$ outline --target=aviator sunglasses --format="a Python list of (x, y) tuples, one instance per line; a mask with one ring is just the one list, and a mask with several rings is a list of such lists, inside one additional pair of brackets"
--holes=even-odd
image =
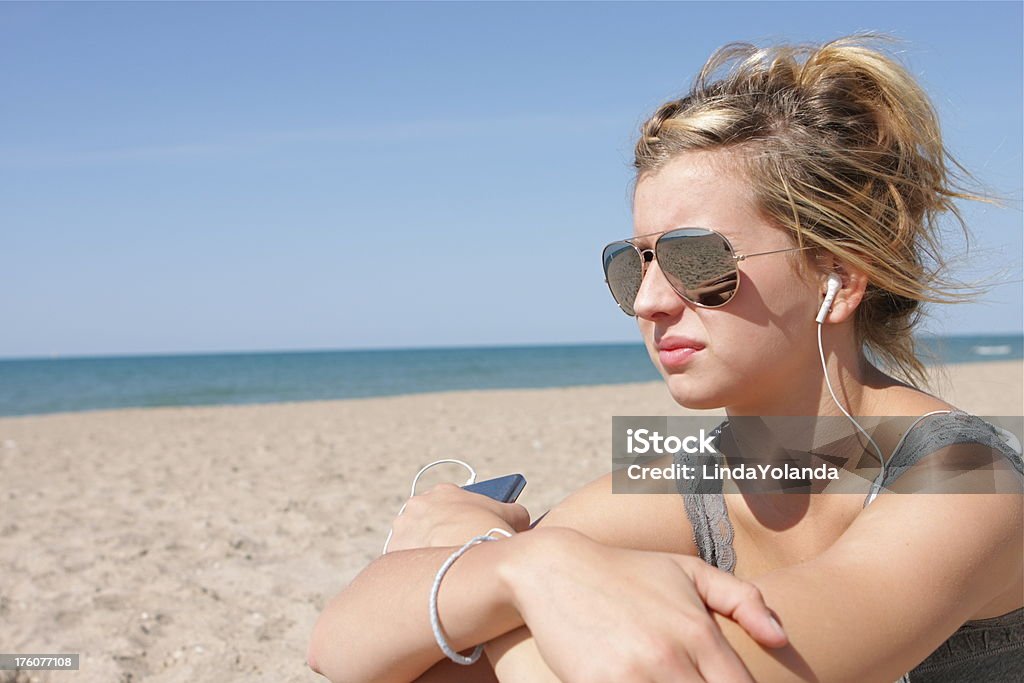
[(640, 249), (633, 240), (659, 233), (653, 233), (610, 243), (604, 248), (602, 257), (605, 280), (617, 304), (627, 315), (635, 316), (634, 304), (649, 262), (655, 259), (670, 285), (686, 301), (701, 307), (716, 308), (726, 305), (736, 294), (741, 283), (737, 262), (753, 257), (808, 249), (812, 247), (796, 247), (749, 254), (737, 254), (726, 237), (713, 230), (696, 227), (682, 227), (662, 233), (655, 243), (653, 249)]

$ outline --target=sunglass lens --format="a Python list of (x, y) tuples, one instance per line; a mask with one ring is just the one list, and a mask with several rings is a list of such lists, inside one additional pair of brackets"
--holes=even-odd
[(657, 260), (661, 270), (680, 295), (692, 302), (703, 306), (714, 307), (724, 305), (733, 297), (738, 287), (739, 277), (730, 245), (720, 234), (708, 230), (697, 228), (685, 228), (665, 233), (657, 243)]
[(633, 305), (641, 284), (643, 270), (641, 256), (631, 244), (624, 242), (617, 242), (607, 246), (603, 253), (603, 266), (606, 280), (613, 296), (620, 308), (629, 315), (635, 315)]

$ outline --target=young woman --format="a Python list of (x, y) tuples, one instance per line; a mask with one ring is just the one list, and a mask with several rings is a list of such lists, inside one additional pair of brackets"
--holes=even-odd
[[(376, 560), (324, 609), (310, 642), (309, 665), (334, 681), (801, 681), (1024, 681), (1024, 496), (1020, 495), (1021, 459), (987, 424), (914, 387), (924, 377), (911, 334), (921, 302), (955, 300), (959, 294), (939, 274), (938, 219), (969, 195), (954, 189), (934, 112), (925, 94), (902, 67), (858, 37), (812, 47), (729, 46), (711, 57), (688, 96), (665, 104), (644, 124), (635, 150), (634, 237), (605, 248), (604, 272), (618, 305), (636, 318), (646, 347), (678, 404), (692, 409), (725, 407), (731, 426), (745, 416), (915, 416), (907, 431), (878, 429), (868, 450), (884, 463), (872, 491), (773, 495), (726, 480), (718, 491), (677, 495), (612, 495), (610, 474), (568, 497), (531, 530), (525, 509), (443, 485), (412, 499), (395, 523), (389, 552)], [(426, 603), (439, 568), (465, 541), (496, 527), (512, 536), (474, 546), (450, 566), (439, 591), (437, 609), (445, 638), (458, 651), (486, 642), (486, 657), (469, 667), (448, 662), (435, 640)], [(737, 428), (728, 441), (727, 455), (757, 449)], [(964, 493), (980, 477), (1002, 493)], [(919, 492), (914, 495), (877, 495), (877, 488)], [(955, 487), (939, 472), (961, 471)]]

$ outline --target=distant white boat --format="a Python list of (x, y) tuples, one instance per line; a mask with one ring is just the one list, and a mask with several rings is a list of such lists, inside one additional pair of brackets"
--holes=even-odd
[(981, 345), (972, 347), (972, 351), (977, 355), (988, 356), (1009, 355), (1012, 349), (1010, 345), (979, 346)]

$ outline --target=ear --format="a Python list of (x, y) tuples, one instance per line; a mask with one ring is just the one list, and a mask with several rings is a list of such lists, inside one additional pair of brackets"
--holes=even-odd
[[(861, 271), (848, 267), (841, 263), (835, 263), (834, 271), (842, 281), (842, 286), (836, 294), (829, 312), (824, 322), (835, 324), (851, 319), (863, 299), (868, 283), (866, 275)], [(821, 281), (821, 291), (823, 297), (826, 290), (827, 276), (822, 276)]]

